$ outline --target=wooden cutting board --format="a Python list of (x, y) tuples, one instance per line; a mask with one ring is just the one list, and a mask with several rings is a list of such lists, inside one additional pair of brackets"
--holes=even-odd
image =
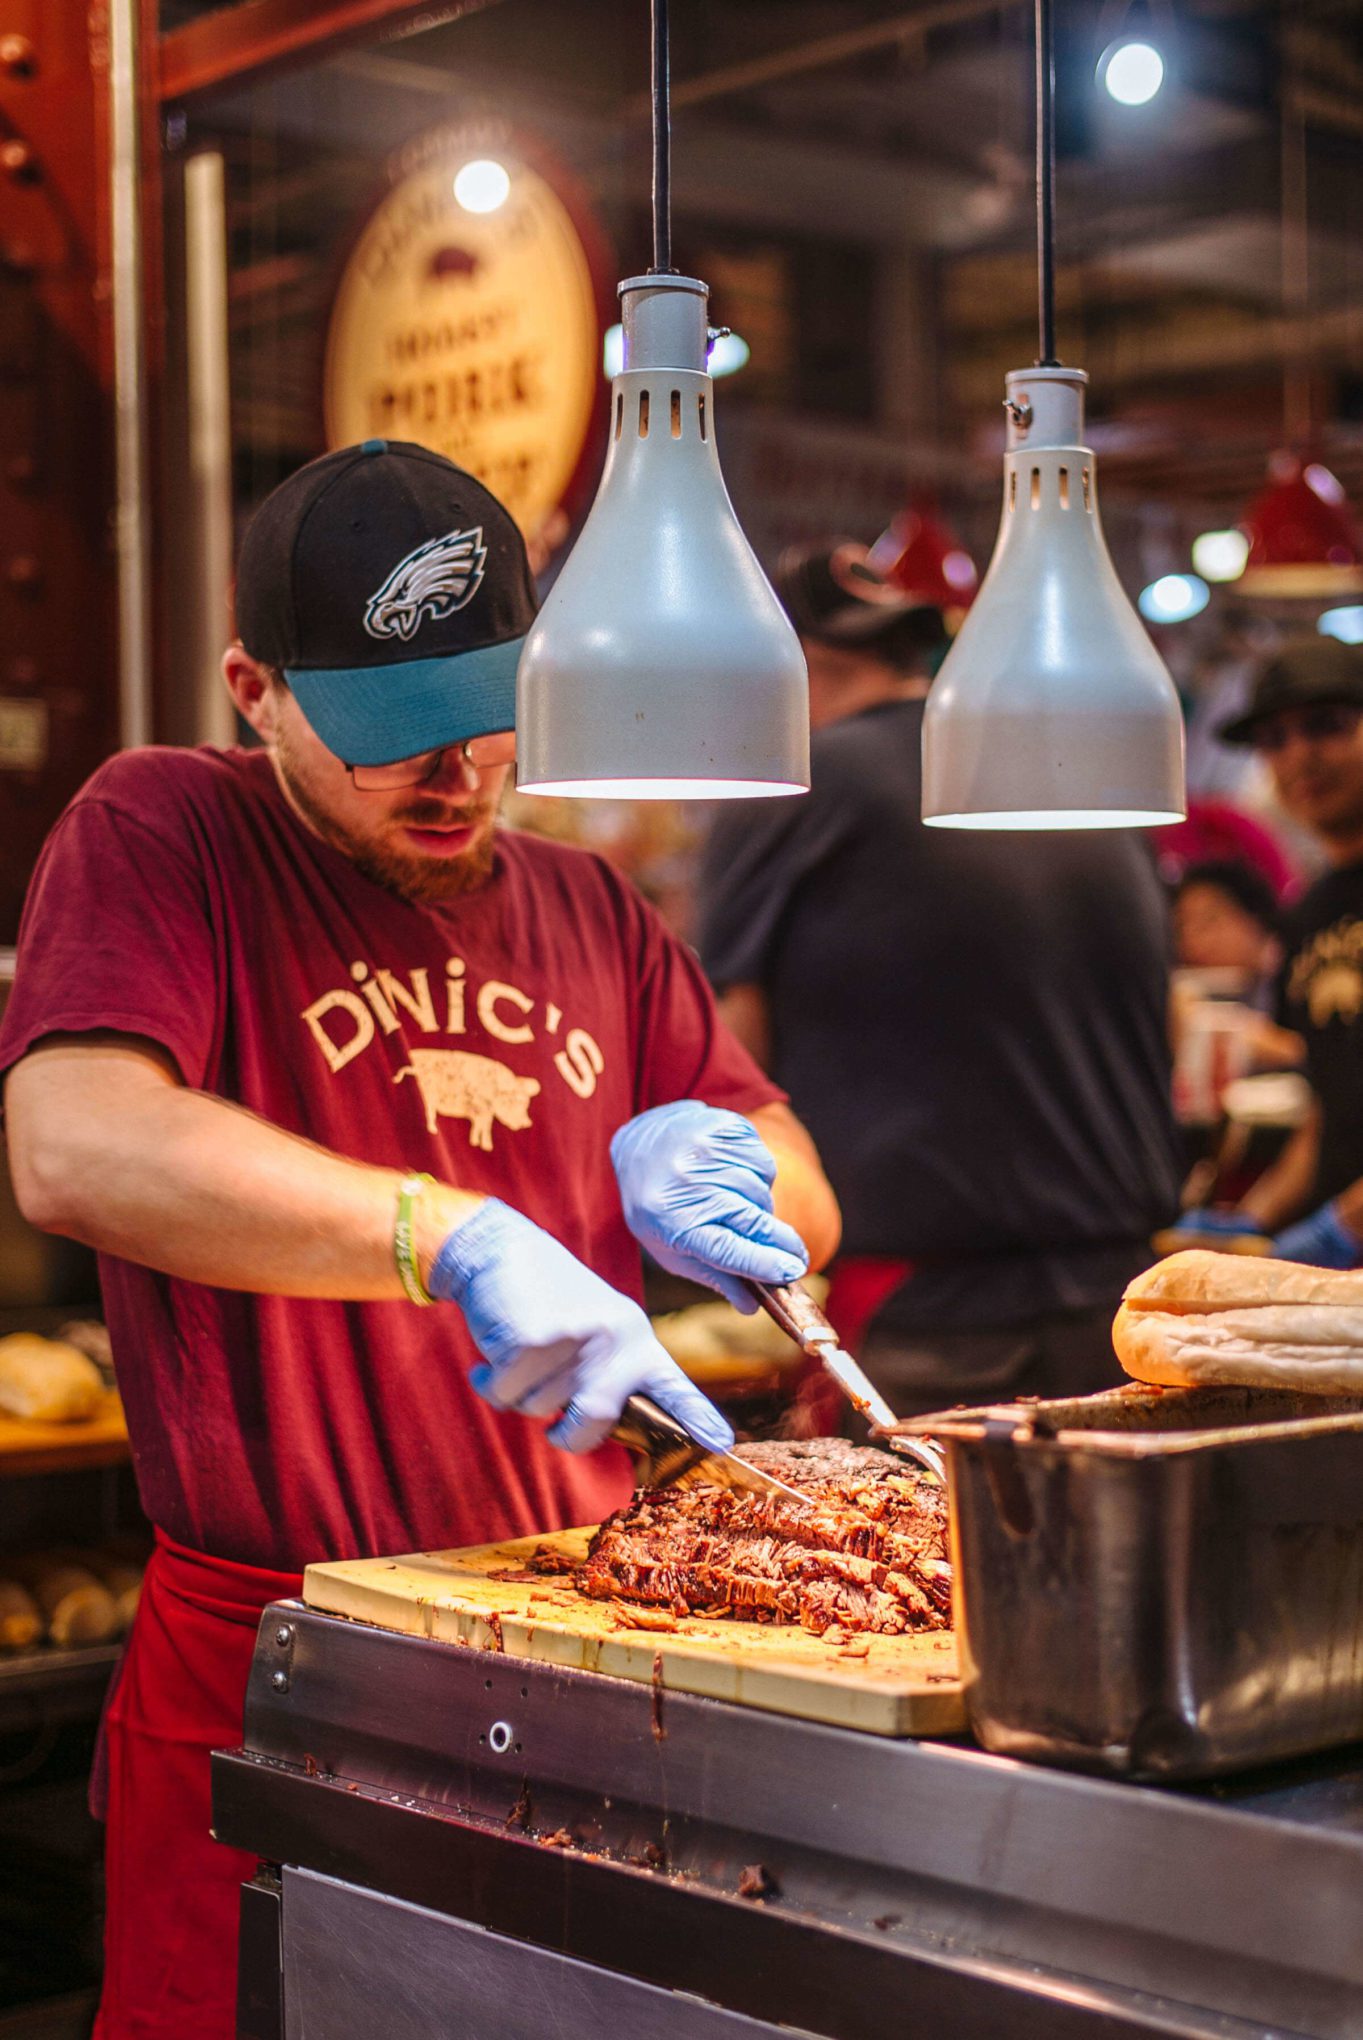
[(798, 1628), (685, 1616), (667, 1631), (633, 1626), (651, 1612), (583, 1597), (564, 1576), (498, 1578), (498, 1574), (522, 1575), (534, 1554), (544, 1550), (580, 1560), (592, 1533), (584, 1529), (479, 1548), (313, 1565), (305, 1572), (303, 1598), (308, 1606), (393, 1630), (604, 1674), (886, 1736), (946, 1734), (965, 1728), (965, 1711), (952, 1633), (856, 1638), (842, 1649)]

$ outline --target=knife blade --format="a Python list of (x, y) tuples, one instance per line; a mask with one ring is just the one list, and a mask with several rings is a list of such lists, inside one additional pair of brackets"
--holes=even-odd
[(876, 1431), (891, 1434), (885, 1441), (893, 1450), (916, 1461), (940, 1481), (945, 1481), (945, 1466), (941, 1455), (931, 1441), (896, 1434), (897, 1416), (853, 1356), (840, 1346), (836, 1330), (802, 1284), (769, 1285), (744, 1277), (744, 1285), (773, 1320), (836, 1381), (854, 1407)]
[(635, 1461), (637, 1486), (660, 1487), (703, 1482), (776, 1497), (803, 1510), (812, 1507), (805, 1495), (729, 1451), (714, 1451), (695, 1438), (673, 1415), (641, 1393), (630, 1395), (610, 1436), (627, 1447)]

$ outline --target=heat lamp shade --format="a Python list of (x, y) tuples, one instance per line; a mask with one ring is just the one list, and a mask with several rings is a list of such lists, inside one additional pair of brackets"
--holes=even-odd
[(936, 825), (983, 829), (1038, 829), (1148, 826), (1180, 820), (1185, 812), (1183, 720), (1172, 680), (1118, 581), (1099, 522), (1094, 456), (1082, 443), (1082, 372), (1041, 369), (1009, 376), (1009, 392), (1028, 423), (1011, 426), (1001, 527), (990, 571), (928, 695), (923, 732), (923, 820)]
[(1271, 461), (1269, 486), (1249, 505), (1242, 526), (1249, 543), (1245, 568), (1236, 585), (1239, 594), (1268, 599), (1328, 599), (1363, 592), (1363, 554), (1358, 529), (1341, 483), (1323, 464), (1280, 453)]
[(739, 525), (724, 484), (714, 438), (713, 382), (693, 369), (627, 369), (613, 382), (609, 449), (601, 485), (589, 517), (525, 642), (517, 682), (517, 787), (531, 793), (657, 798), (745, 797), (806, 791), (809, 785), (808, 674), (798, 640)]

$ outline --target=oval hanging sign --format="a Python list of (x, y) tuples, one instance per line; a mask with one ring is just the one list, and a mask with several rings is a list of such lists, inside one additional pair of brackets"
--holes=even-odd
[(440, 452), (478, 476), (505, 503), (527, 537), (556, 541), (584, 475), (594, 421), (604, 413), (601, 359), (605, 267), (593, 222), (560, 176), (537, 167), (541, 154), (497, 121), (424, 135), (401, 152), (393, 164), (394, 184), (359, 231), (344, 268), (329, 320), (324, 369), (325, 431), (330, 448), (377, 437), (413, 440)]

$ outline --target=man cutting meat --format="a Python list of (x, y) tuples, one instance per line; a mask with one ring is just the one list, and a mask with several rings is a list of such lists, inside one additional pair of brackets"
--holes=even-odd
[(101, 768), (56, 826), (34, 877), (0, 1052), (14, 1181), (30, 1219), (96, 1246), (141, 1493), (158, 1535), (143, 1601), (106, 1723), (108, 1922), (102, 2040), (227, 2040), (232, 2031), (236, 1887), (254, 1866), (209, 1841), (208, 1750), (237, 1741), (255, 1620), (311, 1560), (490, 1541), (597, 1519), (630, 1493), (629, 1461), (606, 1437), (628, 1394), (643, 1389), (717, 1446), (729, 1428), (659, 1349), (638, 1303), (641, 1240), (666, 1267), (730, 1292), (738, 1275), (787, 1280), (834, 1245), (838, 1215), (810, 1143), (776, 1091), (719, 1023), (696, 964), (630, 890), (596, 859), (494, 827), (511, 749), (516, 653), (534, 610), (523, 545), (503, 507), (462, 471), (418, 447), (375, 440), (316, 461), (277, 489), (247, 531), (226, 680), (261, 749), (129, 752)]

